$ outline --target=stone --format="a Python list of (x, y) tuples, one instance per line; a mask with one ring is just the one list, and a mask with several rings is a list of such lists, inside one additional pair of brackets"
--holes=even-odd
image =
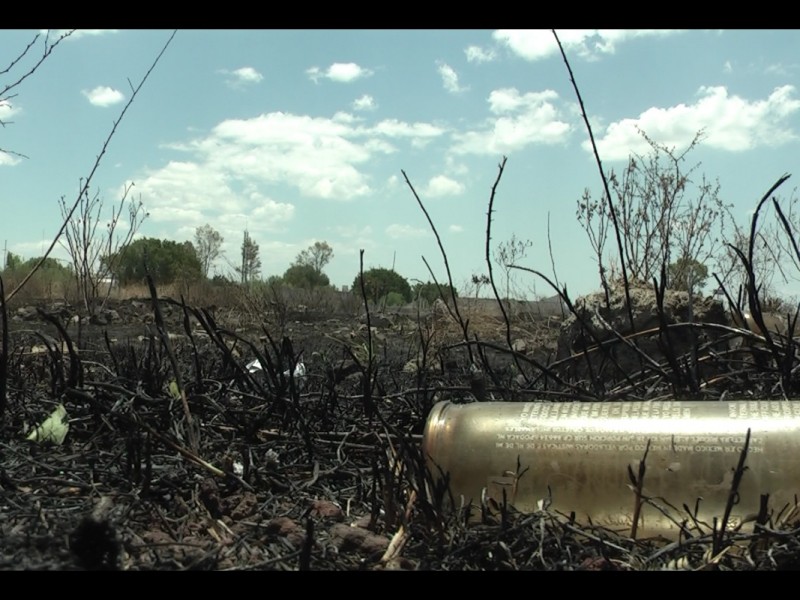
[[(559, 360), (583, 353), (584, 347), (591, 348), (597, 344), (591, 332), (602, 342), (616, 339), (615, 331), (625, 337), (632, 333), (623, 284), (610, 285), (608, 306), (603, 292), (599, 291), (576, 299), (573, 304), (585, 327), (574, 314), (569, 314), (562, 324), (557, 345), (557, 356)], [(630, 289), (631, 308), (635, 332), (653, 331), (652, 335), (643, 335), (633, 340), (641, 351), (660, 363), (664, 363), (666, 357), (659, 339), (658, 329), (660, 325), (656, 296), (653, 288), (643, 285), (632, 285)], [(665, 290), (663, 308), (667, 324), (691, 322), (730, 325), (726, 309), (720, 301), (712, 297), (695, 296), (690, 310), (689, 292), (674, 290)], [(608, 353), (596, 350), (591, 354), (596, 376), (617, 379), (625, 375), (602, 357), (613, 357), (625, 373), (632, 374), (642, 369), (642, 363), (638, 354), (620, 341), (610, 346)], [(670, 330), (670, 340), (677, 356), (690, 351), (695, 341), (702, 343), (720, 338), (725, 334), (708, 329), (703, 330), (685, 328)], [(569, 374), (581, 379), (589, 375), (585, 358), (575, 358)], [(723, 349), (727, 346), (721, 341), (719, 349)]]

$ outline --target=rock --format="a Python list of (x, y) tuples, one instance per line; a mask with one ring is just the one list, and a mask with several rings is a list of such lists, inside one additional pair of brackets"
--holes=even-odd
[(384, 552), (389, 544), (389, 539), (358, 527), (353, 527), (343, 523), (340, 523), (333, 526), (329, 531), (332, 543), (342, 552), (354, 551), (365, 553), (369, 555), (379, 552)]
[[(625, 336), (632, 332), (625, 297), (624, 287), (621, 283), (610, 287), (608, 307), (603, 292), (599, 291), (577, 299), (573, 303), (582, 320), (600, 341), (617, 339), (613, 331)], [(691, 312), (688, 292), (667, 289), (664, 296), (663, 308), (667, 323), (697, 322), (729, 324), (727, 313), (721, 302), (711, 297), (695, 297)], [(641, 285), (629, 288), (635, 332), (659, 329), (658, 306), (653, 288)], [(595, 339), (571, 313), (562, 323), (557, 346), (557, 358), (563, 359), (596, 345)], [(670, 330), (670, 339), (678, 356), (691, 350), (696, 335), (699, 343), (715, 340), (725, 334), (708, 330), (698, 331), (687, 328)], [(627, 374), (635, 373), (642, 368), (640, 359), (636, 352), (621, 343), (614, 343), (609, 352)], [(638, 348), (658, 362), (664, 362), (665, 356), (659, 341), (659, 334), (655, 334), (635, 339)], [(617, 378), (623, 375), (607, 361), (602, 360), (604, 352), (596, 352), (593, 367), (596, 371), (602, 362), (606, 363), (605, 373), (595, 371), (595, 375)], [(583, 378), (589, 373), (584, 359), (575, 360), (571, 374)]]
[(269, 535), (271, 535), (285, 538), (293, 548), (301, 548), (304, 544), (306, 536), (303, 528), (294, 521), (288, 517), (283, 516), (271, 519), (265, 526), (265, 532)]
[(100, 313), (96, 313), (90, 317), (90, 323), (96, 325), (101, 326), (105, 326), (109, 324), (109, 320), (104, 314)]
[[(387, 328), (393, 326), (393, 320), (388, 316), (383, 314), (377, 313), (379, 314), (370, 314), (370, 326), (373, 328)], [(365, 313), (360, 319), (360, 323), (366, 325), (367, 321)]]
[(105, 316), (109, 322), (117, 322), (120, 320), (120, 316), (117, 310), (111, 309), (104, 309), (102, 312)]
[(25, 321), (30, 321), (34, 320), (38, 317), (38, 313), (36, 307), (30, 306), (24, 306), (26, 307), (21, 307), (16, 310), (15, 315), (16, 316)]
[(231, 518), (236, 521), (249, 517), (257, 513), (258, 507), (258, 499), (254, 493), (246, 491), (236, 498), (239, 500), (230, 512)]
[(526, 341), (522, 339), (517, 339), (512, 342), (512, 351), (522, 354), (526, 354), (528, 347)]
[(324, 500), (314, 500), (311, 507), (310, 514), (317, 517), (328, 518), (336, 521), (340, 521), (344, 520), (344, 514), (341, 508), (332, 502)]

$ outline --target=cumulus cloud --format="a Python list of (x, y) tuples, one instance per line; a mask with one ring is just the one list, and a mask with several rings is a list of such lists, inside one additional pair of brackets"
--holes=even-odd
[(430, 179), (425, 190), (425, 195), (432, 197), (437, 197), (458, 195), (464, 192), (464, 185), (444, 175), (439, 175)]
[(505, 154), (525, 147), (532, 144), (551, 144), (563, 142), (571, 128), (569, 124), (559, 119), (559, 113), (554, 103), (558, 98), (557, 93), (551, 90), (521, 94), (514, 87), (492, 91), (488, 99), (489, 109), (496, 116), (489, 119), (482, 129), (454, 134), (455, 144), (451, 150), (457, 154)]
[(241, 87), (245, 85), (260, 83), (263, 79), (262, 74), (252, 67), (242, 67), (232, 71), (224, 70), (220, 71), (224, 74), (229, 76), (227, 82), (231, 87)]
[(400, 224), (391, 224), (386, 229), (386, 233), (391, 239), (413, 238), (422, 237), (428, 234), (428, 230), (421, 228)]
[(257, 186), (229, 177), (226, 173), (207, 168), (203, 165), (189, 162), (173, 161), (162, 168), (145, 173), (136, 183), (136, 189), (146, 200), (146, 206), (149, 213), (148, 225), (162, 228), (168, 239), (190, 239), (196, 227), (205, 223), (209, 223), (224, 236), (226, 252), (235, 254), (241, 242), (242, 231), (247, 228), (259, 243), (258, 236), (283, 229), (294, 216), (295, 208), (293, 204), (274, 200), (258, 190)]
[(279, 197), (288, 188), (298, 190), (304, 197), (348, 201), (374, 193), (373, 184), (365, 168), (370, 161), (394, 151), (391, 141), (397, 144), (413, 144), (417, 138), (426, 139), (438, 131), (420, 123), (411, 124), (395, 121), (370, 127), (342, 113), (330, 118), (316, 118), (279, 112), (273, 112), (246, 119), (231, 119), (220, 122), (206, 135), (168, 147), (186, 155), (183, 160), (175, 160), (158, 169), (149, 171), (136, 178), (136, 191), (146, 198), (151, 222), (177, 226), (182, 221), (199, 225), (209, 221), (228, 238), (223, 228), (233, 232), (242, 230), (247, 225), (252, 232), (284, 231), (295, 215), (295, 206)]
[(456, 224), (452, 224), (448, 226), (448, 230), (453, 233), (459, 233), (463, 232), (463, 226)]
[[(787, 85), (775, 89), (765, 100), (749, 101), (735, 95), (730, 96), (725, 86), (701, 87), (698, 93), (699, 99), (691, 105), (681, 104), (667, 108), (652, 107), (636, 117), (609, 124), (604, 136), (597, 141), (598, 149), (603, 158), (609, 160), (625, 160), (632, 153), (648, 153), (649, 146), (639, 133), (641, 129), (653, 140), (669, 147), (685, 147), (690, 143), (698, 131), (704, 130), (704, 146), (735, 152), (748, 150), (763, 145), (779, 145), (798, 138), (790, 127), (787, 119), (800, 109), (800, 100), (796, 99), (794, 86)], [(584, 148), (590, 150), (589, 145), (584, 142)]]
[(485, 49), (474, 45), (470, 45), (465, 50), (465, 54), (468, 62), (481, 63), (494, 61), (496, 57), (496, 53), (494, 49)]
[[(675, 30), (647, 30), (625, 29), (616, 30), (588, 29), (573, 29), (571, 30), (556, 30), (559, 40), (566, 51), (588, 59), (595, 58), (603, 54), (613, 54), (616, 50), (617, 45), (636, 38), (647, 37), (664, 37), (679, 32)], [(558, 46), (551, 30), (498, 30), (493, 33), (493, 37), (497, 42), (511, 50), (515, 54), (529, 61), (539, 60), (558, 53)]]
[(365, 94), (355, 100), (352, 105), (353, 109), (357, 111), (369, 111), (377, 109), (377, 104), (372, 96)]
[(91, 90), (83, 90), (82, 93), (89, 101), (93, 105), (103, 107), (111, 106), (120, 103), (126, 98), (121, 92), (112, 88), (105, 86), (98, 86)]
[(360, 66), (355, 63), (333, 63), (325, 71), (315, 66), (307, 69), (306, 73), (315, 83), (323, 77), (336, 82), (347, 83), (371, 76), (373, 72)]
[(452, 67), (445, 63), (439, 62), (437, 66), (438, 71), (442, 79), (443, 86), (446, 91), (450, 93), (459, 93), (465, 91), (467, 88), (460, 87), (458, 75)]
[(413, 123), (409, 123), (393, 119), (385, 119), (376, 124), (376, 125), (368, 130), (371, 132), (376, 132), (391, 138), (414, 138), (418, 140), (427, 140), (441, 136), (445, 131), (443, 128), (432, 124), (419, 122)]
[(226, 172), (230, 176), (269, 184), (283, 183), (297, 187), (304, 195), (323, 198), (350, 199), (367, 194), (370, 189), (366, 177), (356, 167), (370, 158), (370, 151), (348, 138), (355, 135), (352, 127), (341, 121), (275, 112), (249, 119), (230, 119), (217, 125), (210, 136), (192, 143), (190, 147), (201, 156), (204, 163), (215, 172)]

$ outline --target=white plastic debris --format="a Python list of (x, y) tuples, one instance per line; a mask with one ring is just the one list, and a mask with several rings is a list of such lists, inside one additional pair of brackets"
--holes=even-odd
[[(296, 383), (301, 385), (305, 383), (305, 378), (307, 373), (305, 365), (301, 360), (295, 366), (293, 373), (294, 378)], [(253, 360), (245, 366), (250, 374), (265, 370), (263, 366), (257, 358)], [(283, 376), (287, 378), (291, 375), (288, 369), (283, 372)]]
[[(298, 362), (295, 367), (294, 372), (294, 379), (303, 379), (306, 375), (306, 368), (303, 362)], [(290, 375), (288, 370), (284, 372), (284, 376), (287, 377)]]
[(27, 440), (38, 442), (51, 442), (61, 446), (69, 430), (69, 425), (67, 419), (67, 413), (63, 404), (59, 404), (47, 419), (27, 435)]
[(248, 372), (252, 374), (259, 371), (263, 371), (263, 367), (257, 358), (246, 365)]

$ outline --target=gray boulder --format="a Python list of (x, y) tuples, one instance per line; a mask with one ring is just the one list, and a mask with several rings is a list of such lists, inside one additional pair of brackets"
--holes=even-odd
[[(634, 326), (632, 330), (626, 303), (624, 287), (619, 284), (611, 287), (607, 305), (605, 294), (601, 291), (577, 298), (573, 303), (580, 320), (572, 313), (563, 321), (558, 339), (557, 356), (559, 360), (583, 353), (584, 349), (596, 346), (596, 338), (602, 342), (616, 339), (615, 331), (623, 336), (628, 336), (634, 331), (638, 333), (651, 332), (631, 339), (641, 351), (661, 364), (665, 364), (665, 340), (661, 339), (658, 330), (660, 323), (656, 295), (652, 287), (634, 286), (630, 288), (631, 308)], [(667, 324), (695, 322), (702, 323), (730, 324), (726, 309), (720, 301), (711, 297), (694, 296), (692, 304), (688, 292), (666, 289), (663, 304), (663, 311)], [(616, 378), (623, 375), (619, 369), (607, 366), (614, 359), (625, 373), (632, 373), (643, 368), (639, 354), (622, 342), (614, 342), (608, 352), (593, 350), (591, 355), (596, 375), (602, 376), (601, 367), (606, 375)], [(669, 330), (669, 340), (677, 357), (690, 351), (696, 343), (713, 342), (725, 334), (707, 329), (678, 328)], [(579, 357), (572, 362), (584, 366), (571, 369), (571, 374), (581, 378), (587, 376), (588, 370), (585, 358)]]

